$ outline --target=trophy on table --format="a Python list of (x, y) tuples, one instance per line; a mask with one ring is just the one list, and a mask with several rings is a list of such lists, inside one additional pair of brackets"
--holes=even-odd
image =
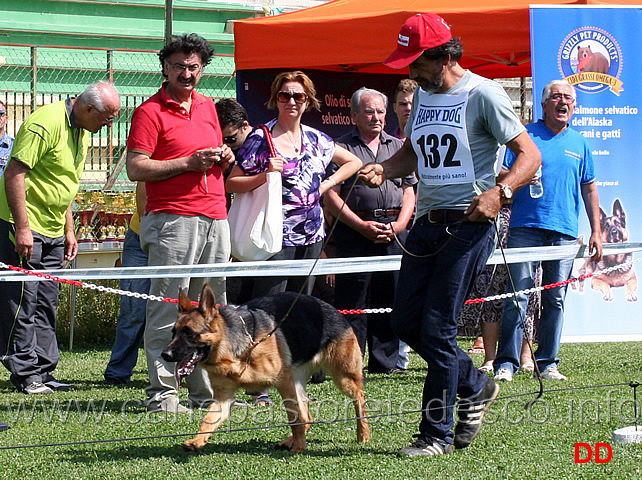
[(117, 229), (118, 227), (118, 193), (106, 192), (102, 194), (103, 202), (102, 208), (99, 212), (100, 223), (101, 223), (99, 240), (102, 249), (118, 249), (122, 247), (122, 243), (118, 239)]
[[(136, 196), (135, 192), (124, 192), (121, 197), (122, 203), (121, 213), (122, 217), (122, 225), (119, 227), (118, 232), (122, 232), (122, 240), (124, 240), (126, 231), (129, 226), (131, 222), (132, 217), (136, 211)], [(119, 239), (121, 239), (121, 235), (119, 233)]]
[(77, 215), (80, 223), (77, 233), (77, 238), (79, 246), (79, 250), (96, 250), (100, 247), (93, 234), (92, 218), (94, 211), (93, 192), (78, 192), (75, 197), (74, 200), (78, 205)]
[(114, 224), (116, 228), (115, 235), (120, 244), (120, 248), (122, 248), (125, 237), (126, 231), (126, 221), (125, 200), (124, 193), (122, 193), (114, 199)]

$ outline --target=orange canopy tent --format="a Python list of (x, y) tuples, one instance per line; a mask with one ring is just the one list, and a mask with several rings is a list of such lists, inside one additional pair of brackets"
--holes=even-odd
[[(530, 52), (529, 2), (522, 0), (343, 0), (335, 0), (316, 7), (271, 17), (235, 21), (235, 58), (237, 70), (284, 68), (310, 69), (370, 73), (402, 73), (384, 66), (382, 62), (394, 50), (399, 30), (405, 19), (416, 13), (438, 13), (450, 24), (454, 35), (462, 38), (465, 55), (460, 64), (488, 78), (531, 76)], [(640, 0), (549, 0), (541, 3), (553, 5), (623, 5), (638, 4)]]

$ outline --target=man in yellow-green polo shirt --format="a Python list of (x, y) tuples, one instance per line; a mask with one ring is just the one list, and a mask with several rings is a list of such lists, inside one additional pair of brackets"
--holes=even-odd
[[(96, 133), (105, 125), (110, 125), (119, 113), (120, 101), (116, 89), (110, 83), (101, 82), (90, 85), (80, 96), (41, 107), (27, 118), (18, 131), (10, 159), (0, 182), (0, 262), (32, 270), (63, 268), (63, 260), (71, 260), (77, 255), (78, 247), (74, 231), (71, 203), (78, 189), (89, 144), (89, 132)], [(55, 281), (36, 282), (0, 282), (0, 354), (3, 365), (11, 372), (11, 382), (24, 394), (47, 394), (57, 390), (69, 390), (76, 387), (56, 380), (52, 374), (60, 358), (55, 333), (59, 286)]]

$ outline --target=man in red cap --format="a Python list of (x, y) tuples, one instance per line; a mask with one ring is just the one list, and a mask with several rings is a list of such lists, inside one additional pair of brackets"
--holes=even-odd
[[(466, 448), (480, 431), (484, 415), (500, 390), (494, 381), (475, 368), (470, 358), (456, 345), (457, 318), (474, 280), (486, 263), (495, 246), (495, 230), (492, 223), (502, 204), (510, 201), (513, 191), (528, 183), (541, 162), (540, 154), (514, 112), (509, 98), (499, 85), (462, 68), (458, 63), (464, 53), (460, 39), (452, 36), (450, 26), (436, 14), (418, 14), (406, 20), (399, 34), (397, 48), (384, 63), (393, 68), (409, 68), (411, 77), (421, 87), (415, 92), (412, 111), (405, 129), (407, 137), (401, 149), (386, 162), (365, 165), (359, 175), (374, 188), (387, 179), (403, 177), (417, 169), (419, 177), (416, 220), (406, 242), (391, 322), (394, 332), (428, 362), (428, 371), (423, 392), (421, 421), (417, 440), (398, 452), (405, 456), (428, 456), (452, 453), (455, 448)], [(500, 144), (506, 144), (516, 155), (515, 165), (499, 185), (495, 183), (495, 164)], [(458, 421), (453, 433), (454, 409), (458, 397)]]

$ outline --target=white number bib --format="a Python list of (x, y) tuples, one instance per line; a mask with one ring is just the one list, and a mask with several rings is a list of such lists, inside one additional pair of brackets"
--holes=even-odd
[(483, 80), (475, 78), (469, 82), (464, 91), (456, 95), (438, 94), (427, 93), (422, 90), (417, 91), (420, 95), (418, 105), (412, 128), (411, 142), (418, 159), (418, 171), (420, 179), (424, 184), (436, 186), (465, 183), (471, 183), (475, 181), (474, 167), (467, 134), (466, 121), (466, 110), (469, 98), (469, 92)]

